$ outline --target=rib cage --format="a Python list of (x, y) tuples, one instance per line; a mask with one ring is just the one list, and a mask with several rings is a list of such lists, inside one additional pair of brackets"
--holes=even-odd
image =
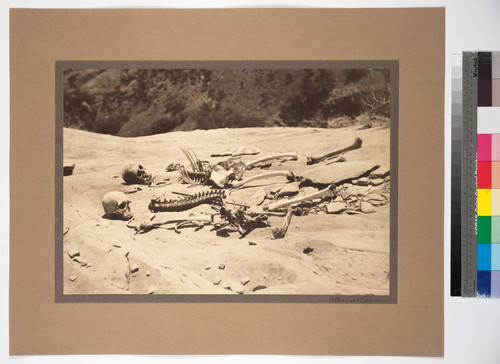
[(209, 190), (211, 191), (202, 192), (186, 198), (174, 200), (161, 199), (152, 199), (149, 205), (149, 210), (153, 212), (180, 211), (184, 211), (193, 208), (202, 204), (209, 204), (222, 205), (225, 194), (224, 190)]

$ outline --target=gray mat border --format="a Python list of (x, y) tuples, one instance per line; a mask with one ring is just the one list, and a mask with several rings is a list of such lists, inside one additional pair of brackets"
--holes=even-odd
[[(287, 60), (275, 61), (236, 61), (55, 61), (55, 216), (55, 303), (101, 303), (110, 302), (133, 303), (158, 303), (162, 302), (181, 303), (287, 303), (397, 303), (398, 249), (397, 239), (398, 229), (398, 135), (399, 113), (399, 60), (371, 60), (291, 61)], [(193, 294), (130, 295), (124, 294), (64, 294), (63, 269), (63, 147), (63, 118), (64, 114), (63, 73), (64, 69), (127, 69), (125, 68), (147, 69), (322, 69), (386, 68), (390, 70), (391, 97), (390, 118), (390, 167), (391, 175), (390, 208), (390, 290), (389, 295), (235, 295)]]

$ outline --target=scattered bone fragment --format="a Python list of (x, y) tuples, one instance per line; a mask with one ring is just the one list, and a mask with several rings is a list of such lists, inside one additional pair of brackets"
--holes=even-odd
[(251, 155), (255, 155), (260, 153), (260, 149), (254, 146), (239, 146), (237, 150), (232, 152), (231, 154), (232, 156)]
[(204, 269), (206, 270), (210, 270), (211, 269), (211, 265), (207, 265), (207, 267), (206, 265)]
[(150, 271), (147, 271), (146, 274), (147, 277), (150, 277), (151, 275)]
[(156, 286), (149, 286), (147, 290), (147, 294), (150, 295), (155, 293), (158, 289)]
[(274, 239), (280, 239), (285, 237), (287, 231), (292, 217), (293, 211), (292, 207), (288, 207), (288, 209), (287, 214), (283, 223), (281, 227), (277, 227), (272, 229), (272, 234)]
[(67, 278), (72, 282), (74, 282), (78, 277), (76, 275), (72, 275)]
[(219, 285), (221, 283), (222, 279), (220, 276), (218, 276), (214, 278), (213, 283), (215, 285)]
[(382, 185), (381, 184), (385, 181), (381, 178), (376, 178), (378, 179), (374, 179), (370, 180), (370, 184), (374, 186)]
[(93, 266), (93, 264), (91, 263), (87, 263), (86, 268), (89, 268)]
[(257, 243), (252, 241), (249, 241), (249, 245), (252, 246), (258, 245), (257, 244)]
[(134, 265), (130, 267), (130, 273), (135, 273), (139, 271), (139, 267), (138, 265)]
[(376, 210), (370, 203), (366, 202), (361, 202), (361, 212), (366, 213), (372, 213), (376, 211)]
[(261, 204), (265, 199), (267, 195), (266, 191), (262, 189), (258, 189), (245, 203), (246, 205), (251, 206), (257, 206)]
[(131, 220), (127, 223), (127, 227), (132, 228), (136, 231), (136, 234), (143, 234), (151, 230), (159, 227), (164, 225), (173, 224), (177, 224), (177, 228), (181, 227), (182, 223), (184, 228), (187, 225), (193, 226), (197, 226), (197, 227), (211, 224), (213, 221), (213, 215), (203, 215), (192, 216), (180, 217), (176, 219), (169, 219), (161, 221), (153, 221), (157, 215), (153, 215), (144, 222), (134, 226), (130, 224), (135, 220)]
[(241, 284), (244, 285), (245, 285), (250, 282), (250, 278), (248, 277), (244, 277), (243, 279), (242, 277)]
[(390, 180), (390, 176), (386, 176), (384, 179), (385, 182), (389, 182)]
[(362, 140), (360, 138), (356, 138), (354, 142), (354, 143), (347, 147), (327, 153), (323, 155), (307, 157), (307, 164), (309, 165), (321, 162), (322, 160), (333, 157), (346, 152), (360, 148), (361, 148), (362, 144)]
[(72, 259), (78, 256), (80, 256), (80, 252), (76, 250), (68, 250), (67, 252), (68, 256)]
[(223, 167), (219, 165), (215, 165), (210, 173), (210, 178), (213, 183), (219, 187), (224, 188), (229, 181), (231, 176), (234, 172), (232, 169), (228, 170), (227, 170)]
[(225, 264), (222, 263), (218, 265), (220, 266), (218, 267), (220, 270), (224, 270), (225, 268)]
[(236, 188), (257, 180), (275, 177), (279, 177), (281, 176), (285, 177), (289, 180), (293, 180), (294, 176), (292, 172), (288, 171), (276, 171), (272, 172), (269, 172), (261, 174), (260, 174), (238, 181), (232, 183), (232, 187)]
[(326, 207), (327, 213), (332, 214), (336, 214), (341, 213), (346, 210), (346, 208), (345, 203), (341, 202), (333, 202), (326, 205)]
[(272, 160), (280, 158), (291, 158), (291, 160), (295, 160), (299, 159), (296, 152), (287, 152), (285, 153), (280, 153), (260, 158), (249, 163), (246, 166), (247, 169), (250, 169), (259, 164), (265, 161)]
[(314, 193), (303, 196), (299, 196), (294, 198), (269, 204), (267, 210), (272, 211), (295, 204), (307, 201), (317, 199), (315, 198), (333, 197), (336, 193), (335, 189), (335, 185), (332, 184), (324, 189)]

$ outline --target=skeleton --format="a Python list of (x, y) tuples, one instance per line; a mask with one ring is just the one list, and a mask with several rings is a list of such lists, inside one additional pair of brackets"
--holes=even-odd
[(222, 205), (225, 194), (224, 190), (208, 190), (210, 191), (201, 192), (197, 194), (191, 196), (187, 196), (183, 198), (174, 200), (160, 200), (160, 198), (152, 199), (149, 205), (149, 210), (153, 212), (174, 211), (182, 211), (187, 210), (193, 208), (202, 204), (207, 204)]
[(130, 202), (125, 194), (121, 192), (117, 191), (113, 191), (108, 193), (103, 197), (102, 201), (102, 205), (104, 209), (105, 213), (105, 217), (116, 220), (128, 220), (133, 217), (130, 208)]
[(122, 177), (126, 184), (140, 184), (149, 185), (152, 183), (153, 179), (152, 175), (147, 173), (145, 169), (142, 165), (135, 163), (131, 163), (124, 166), (122, 170)]
[(328, 159), (335, 156), (345, 153), (345, 152), (361, 148), (362, 144), (362, 140), (360, 138), (356, 138), (353, 144), (347, 147), (331, 152), (325, 154), (320, 156), (312, 157), (307, 157), (307, 164), (309, 165), (318, 163), (325, 159)]
[(279, 202), (272, 203), (267, 206), (267, 211), (274, 211), (281, 208), (319, 198), (330, 197), (334, 197), (336, 193), (336, 188), (334, 184), (332, 184), (322, 190), (306, 195), (290, 199), (278, 201)]

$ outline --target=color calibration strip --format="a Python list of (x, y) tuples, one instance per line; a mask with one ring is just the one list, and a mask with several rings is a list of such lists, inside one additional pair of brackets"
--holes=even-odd
[(461, 176), (462, 170), (461, 166), (462, 130), (462, 53), (458, 54), (453, 54), (451, 58), (452, 68), (452, 120), (451, 118), (452, 127), (451, 182), (451, 250), (450, 281), (450, 296), (461, 296), (461, 283), (462, 285), (461, 264), (462, 260), (461, 253), (461, 215)]
[(477, 109), (477, 295), (481, 297), (500, 297), (500, 52), (478, 52)]

